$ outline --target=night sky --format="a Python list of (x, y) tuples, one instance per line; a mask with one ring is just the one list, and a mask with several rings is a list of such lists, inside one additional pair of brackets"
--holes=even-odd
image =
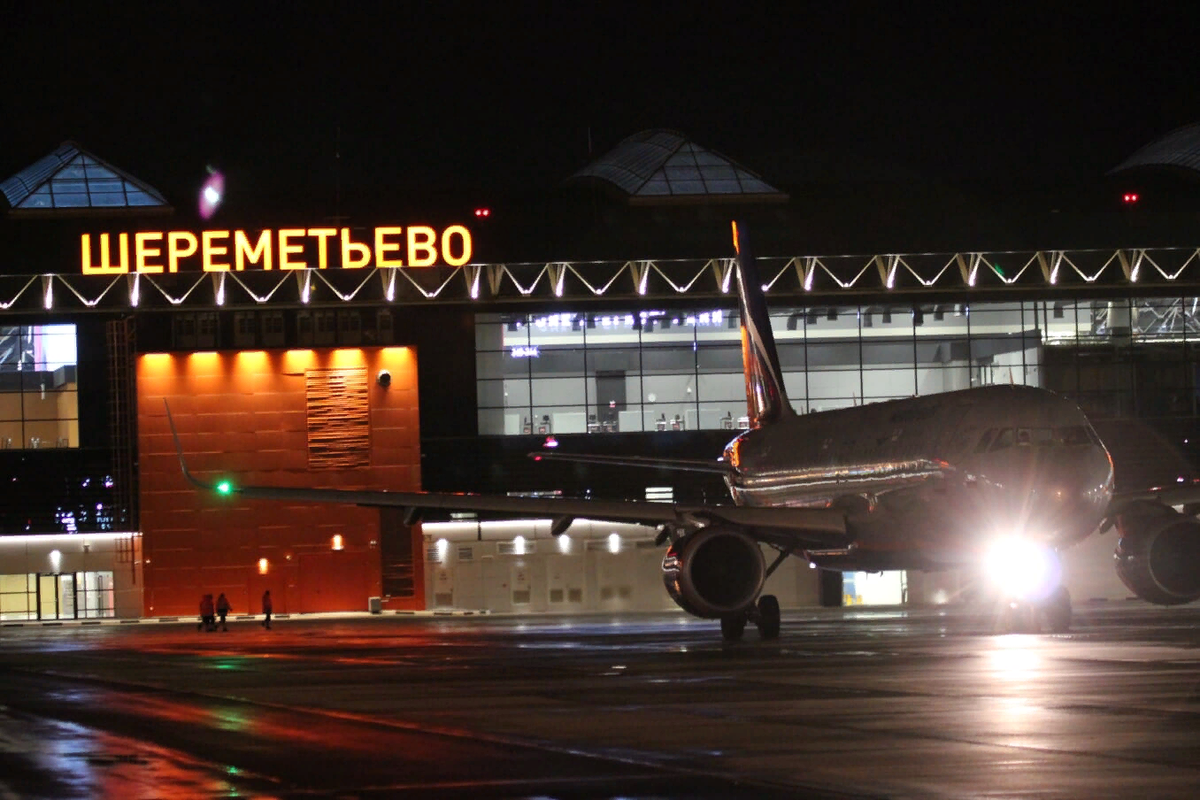
[(454, 195), (468, 202), (550, 190), (590, 159), (630, 134), (651, 127), (675, 128), (776, 181), (892, 179), (1051, 181), (1095, 178), (1159, 135), (1200, 120), (1197, 13), (1186, 3), (1059, 4), (855, 3), (788, 4), (458, 3), (70, 3), (1, 1), (0, 172), (5, 178), (70, 139), (164, 191), (181, 208), (193, 196), (210, 166), (225, 172), (230, 205), (275, 203), (332, 207), (337, 194), (385, 203)]

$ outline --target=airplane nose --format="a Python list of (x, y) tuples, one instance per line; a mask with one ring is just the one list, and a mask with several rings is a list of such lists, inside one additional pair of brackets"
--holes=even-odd
[(1091, 533), (1102, 518), (1111, 500), (1113, 485), (1112, 465), (1107, 453), (1096, 449), (1088, 448), (1072, 452), (1068, 451), (1045, 455), (1034, 472), (1035, 478), (1031, 485), (1030, 498), (1036, 514), (1055, 534), (1056, 539), (1070, 539), (1081, 538)]

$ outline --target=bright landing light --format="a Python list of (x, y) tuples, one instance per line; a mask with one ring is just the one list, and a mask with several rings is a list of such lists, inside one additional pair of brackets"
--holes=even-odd
[(985, 573), (992, 584), (1011, 598), (1023, 600), (1040, 600), (1050, 595), (1058, 586), (1061, 579), (1061, 564), (1056, 553), (1048, 547), (1022, 537), (1012, 536), (996, 540), (987, 549), (984, 562)]

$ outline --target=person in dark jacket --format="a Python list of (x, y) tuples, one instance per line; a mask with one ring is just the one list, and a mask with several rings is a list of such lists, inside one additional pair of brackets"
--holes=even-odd
[(231, 609), (230, 604), (224, 593), (220, 593), (216, 603), (216, 612), (219, 619), (222, 630), (227, 632), (227, 627), (226, 618)]
[(198, 630), (202, 629), (208, 631), (215, 630), (215, 625), (214, 606), (213, 599), (211, 594), (204, 594), (201, 599), (199, 608), (201, 621)]
[(262, 597), (262, 611), (264, 615), (264, 621), (261, 623), (264, 628), (270, 629), (271, 627), (270, 621), (271, 619), (273, 608), (272, 600), (270, 594), (270, 590), (266, 590)]

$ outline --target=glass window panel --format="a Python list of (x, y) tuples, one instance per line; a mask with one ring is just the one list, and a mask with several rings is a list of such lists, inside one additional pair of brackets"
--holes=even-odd
[(678, 374), (676, 375), (644, 375), (642, 381), (643, 400), (647, 403), (694, 403), (694, 387), (696, 376), (689, 374)]
[(514, 377), (529, 374), (529, 368), (530, 358), (515, 358), (508, 351), (476, 352), (476, 374), (478, 379), (489, 379), (503, 377)]
[(152, 206), (161, 205), (160, 201), (140, 190), (130, 187), (126, 194), (128, 206)]
[(706, 188), (703, 182), (698, 180), (672, 180), (672, 192), (676, 194), (701, 194), (705, 193)]
[(123, 185), (122, 180), (111, 177), (105, 178), (93, 178), (87, 182), (89, 191), (93, 193), (104, 192), (124, 194)]
[(62, 193), (82, 193), (87, 191), (87, 181), (80, 179), (65, 179), (61, 177), (57, 177), (51, 181), (51, 190), (56, 196)]
[(739, 372), (722, 374), (711, 373), (698, 375), (697, 392), (697, 399), (704, 402), (720, 401), (725, 402), (740, 402), (745, 403), (745, 383), (743, 374)]
[(531, 403), (536, 413), (542, 413), (540, 408), (549, 406), (562, 407), (577, 407), (581, 412), (585, 406), (586, 398), (587, 381), (582, 377), (575, 378), (534, 378), (531, 383)]
[(739, 429), (739, 425), (748, 423), (743, 418), (747, 418), (747, 411), (745, 403), (727, 402), (725, 403), (701, 403), (699, 407), (699, 423), (700, 429), (711, 430), (724, 430), (735, 431)]
[(860, 374), (857, 368), (842, 370), (824, 370), (810, 372), (808, 376), (808, 393), (810, 405), (824, 409), (842, 406), (830, 406), (829, 400), (845, 400), (844, 405), (850, 405), (861, 396)]
[(101, 192), (103, 193), (91, 192), (91, 201), (93, 206), (102, 207), (123, 207), (125, 203), (124, 195), (119, 193), (111, 193)]
[(671, 345), (657, 345), (644, 347), (642, 352), (643, 364), (643, 369), (646, 374), (665, 373), (676, 373), (685, 372), (694, 375), (696, 367), (696, 352), (690, 341), (685, 344)]
[(871, 401), (900, 398), (912, 396), (915, 392), (915, 374), (912, 368), (865, 369), (862, 374), (862, 390), (866, 400)]
[(536, 356), (528, 358), (531, 372), (535, 378), (539, 376), (582, 376), (585, 372), (585, 358), (583, 349), (567, 349), (556, 347), (539, 347)]
[(696, 430), (699, 422), (695, 405), (688, 403), (677, 403), (663, 402), (648, 404), (643, 407), (643, 421), (644, 429), (648, 431), (675, 431)]
[(742, 371), (742, 354), (740, 345), (727, 345), (707, 344), (697, 349), (697, 363), (700, 373), (717, 372)]
[(56, 192), (54, 196), (54, 206), (59, 208), (76, 207), (88, 207), (88, 198), (87, 194), (61, 193)]

